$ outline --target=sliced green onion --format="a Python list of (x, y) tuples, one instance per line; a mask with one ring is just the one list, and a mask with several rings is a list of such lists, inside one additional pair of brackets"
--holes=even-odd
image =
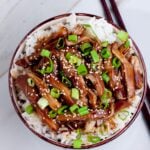
[(38, 70), (40, 69), (36, 70), (43, 75), (46, 73), (52, 73), (54, 68), (54, 65), (52, 60), (50, 58), (50, 65), (43, 69)]
[(82, 141), (81, 139), (76, 139), (74, 140), (73, 141), (73, 148), (79, 149), (80, 147), (81, 149)]
[(89, 135), (88, 137), (88, 141), (93, 143), (97, 143), (101, 141), (101, 138), (99, 136), (95, 136)]
[(64, 112), (68, 107), (69, 106), (65, 105), (61, 107), (60, 107), (57, 112), (59, 115), (62, 114), (64, 114)]
[(112, 92), (109, 90), (105, 88), (103, 95), (101, 97), (102, 101), (104, 99), (110, 99), (112, 96)]
[(81, 129), (77, 129), (76, 131), (77, 135), (77, 139), (80, 139), (81, 137)]
[(25, 112), (29, 114), (32, 114), (34, 110), (33, 106), (31, 104), (25, 107)]
[(130, 47), (130, 43), (129, 39), (125, 42), (124, 46), (125, 48), (129, 48)]
[(81, 63), (81, 59), (74, 55), (72, 55), (71, 57), (70, 55), (69, 63), (73, 64), (77, 66), (79, 66)]
[(82, 55), (85, 56), (89, 55), (91, 50), (89, 49), (88, 49), (84, 51)]
[(108, 83), (110, 79), (110, 78), (106, 72), (102, 74), (102, 78), (104, 81), (104, 82)]
[(101, 97), (101, 103), (104, 107), (104, 109), (108, 108), (110, 100), (110, 99), (112, 96), (112, 92), (110, 90), (106, 89), (105, 88), (103, 95)]
[(87, 43), (83, 43), (80, 47), (80, 48), (82, 51), (83, 52), (87, 49), (93, 50), (92, 49), (92, 45), (90, 43), (86, 42)]
[(78, 39), (77, 35), (73, 34), (72, 35), (68, 35), (68, 40), (75, 43), (79, 40)]
[(110, 44), (109, 43), (108, 41), (104, 41), (103, 43), (102, 41), (102, 47), (106, 47)]
[(124, 120), (122, 121), (126, 120), (129, 115), (129, 112), (126, 110), (122, 110), (122, 111), (118, 113), (118, 117), (122, 120)]
[(86, 75), (88, 72), (86, 66), (84, 64), (80, 64), (82, 65), (78, 66), (77, 71), (79, 76), (80, 75)]
[(108, 126), (107, 125), (103, 123), (103, 124), (100, 125), (100, 133), (101, 135), (105, 135), (108, 134)]
[(42, 57), (46, 57), (49, 58), (51, 53), (49, 50), (43, 49), (42, 50), (40, 54)]
[(101, 52), (101, 54), (102, 58), (106, 59), (110, 57), (110, 50), (107, 48), (103, 48)]
[(97, 38), (97, 36), (95, 32), (90, 24), (83, 24), (83, 25), (86, 29), (87, 34), (94, 38)]
[(77, 104), (75, 104), (73, 105), (69, 108), (72, 113), (73, 113), (80, 108), (79, 107)]
[(91, 63), (91, 68), (96, 71), (97, 67), (97, 63)]
[(120, 60), (116, 57), (114, 57), (112, 61), (112, 65), (116, 68), (118, 68), (122, 65), (121, 64)]
[(66, 58), (69, 62), (69, 60), (72, 55), (69, 51), (66, 55)]
[(123, 42), (127, 41), (128, 37), (128, 33), (124, 31), (122, 31), (122, 30), (118, 32), (117, 35), (118, 39), (122, 41)]
[(103, 99), (101, 102), (102, 109), (103, 108), (105, 109), (109, 107), (109, 104), (110, 100), (108, 99)]
[(38, 102), (37, 103), (39, 107), (43, 110), (44, 109), (48, 106), (49, 106), (49, 104), (47, 100), (48, 99), (46, 99), (42, 97), (38, 100)]
[(80, 108), (79, 107), (78, 112), (81, 116), (89, 114), (89, 111), (87, 106), (84, 106)]
[(92, 49), (92, 45), (91, 44), (87, 42), (88, 43), (83, 43), (80, 47), (81, 51), (83, 52), (84, 56), (89, 55), (89, 54)]
[(71, 81), (65, 76), (62, 77), (62, 82), (64, 83), (69, 87), (73, 86), (72, 85)]
[(31, 78), (29, 78), (28, 77), (27, 82), (30, 87), (34, 87), (35, 85), (35, 83), (33, 79)]
[(71, 91), (71, 97), (74, 99), (78, 100), (79, 98), (79, 94), (80, 96), (79, 91), (77, 88), (72, 88)]
[(53, 110), (51, 110), (48, 114), (49, 117), (52, 118), (56, 118), (57, 114), (57, 112)]
[(84, 111), (79, 111), (79, 113), (81, 116), (89, 114), (89, 111), (87, 110), (82, 110)]
[(89, 24), (84, 24), (82, 25), (86, 28), (91, 27), (91, 25)]
[(99, 62), (100, 58), (96, 50), (93, 50), (89, 53), (91, 53), (92, 58), (94, 62), (95, 63)]
[(60, 90), (56, 88), (52, 88), (50, 92), (50, 93), (52, 97), (57, 99), (58, 98), (60, 97)]
[(40, 69), (36, 70), (43, 75), (45, 74), (45, 69), (41, 69), (39, 70)]
[(51, 73), (53, 70), (53, 66), (52, 65), (47, 67), (46, 68), (46, 69), (44, 73), (44, 74), (47, 73)]
[(61, 49), (64, 48), (64, 38), (59, 38), (57, 42), (56, 47), (57, 49)]
[(81, 129), (78, 129), (76, 130), (77, 134), (77, 139), (80, 139), (81, 137)]
[(69, 87), (73, 86), (72, 85), (71, 81), (66, 77), (62, 71), (60, 73), (61, 78), (63, 83)]
[(49, 73), (53, 72), (54, 66), (53, 62), (50, 58), (50, 66), (46, 67), (45, 73)]

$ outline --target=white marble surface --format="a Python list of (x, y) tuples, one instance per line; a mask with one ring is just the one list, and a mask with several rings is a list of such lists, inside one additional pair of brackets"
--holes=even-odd
[[(8, 75), (7, 73), (11, 57), (17, 45), (26, 33), (36, 25), (42, 21), (48, 18), (62, 13), (71, 12), (83, 12), (90, 13), (103, 16), (103, 11), (101, 6), (98, 0), (31, 0), (0, 0), (0, 11), (1, 9), (0, 18), (0, 149), (5, 150), (32, 150), (34, 149), (39, 150), (43, 149), (48, 150), (62, 149), (45, 142), (40, 139), (31, 133), (23, 124), (15, 112), (10, 99), (8, 89)], [(128, 31), (135, 40), (141, 50), (145, 60), (148, 73), (148, 77), (150, 77), (150, 65), (149, 61), (150, 57), (149, 43), (150, 29), (150, 10), (149, 8), (150, 4), (149, 0), (136, 1), (138, 0), (117, 0), (118, 5), (127, 26)], [(107, 150), (130, 150), (134, 149), (139, 150), (150, 150), (150, 134), (147, 129), (141, 113), (138, 117), (128, 130), (118, 138), (115, 140), (96, 149)]]

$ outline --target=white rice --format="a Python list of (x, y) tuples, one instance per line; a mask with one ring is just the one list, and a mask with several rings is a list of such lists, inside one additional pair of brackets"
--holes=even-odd
[[(15, 62), (18, 57), (22, 58), (25, 54), (27, 56), (34, 52), (34, 46), (38, 38), (39, 38), (50, 35), (53, 32), (57, 31), (62, 25), (67, 27), (71, 31), (75, 25), (78, 24), (87, 24), (91, 25), (91, 26), (98, 38), (102, 41), (109, 41), (107, 42), (112, 43), (117, 40), (116, 39), (116, 35), (113, 30), (116, 30), (112, 25), (107, 23), (103, 18), (101, 19), (96, 19), (96, 18), (76, 16), (77, 15), (73, 14), (68, 17), (66, 17), (62, 19), (58, 19), (54, 21), (49, 22), (43, 25), (30, 34), (25, 41), (21, 46), (18, 51), (15, 57), (14, 62)], [(49, 129), (46, 125), (44, 125), (36, 114), (36, 113), (29, 115), (26, 112), (22, 111), (22, 116), (26, 121), (30, 127), (31, 128), (46, 138), (49, 139), (56, 141), (60, 139), (61, 139), (61, 143), (68, 145), (71, 145), (73, 139), (76, 139), (77, 133), (74, 131), (70, 132), (66, 131), (67, 132), (60, 132), (65, 130), (67, 130), (63, 127), (59, 129), (60, 133), (57, 134)], [(96, 135), (103, 139), (109, 138), (113, 136), (123, 128), (131, 119), (136, 111), (141, 99), (141, 94), (143, 90), (139, 91), (137, 91), (137, 95), (133, 101), (132, 105), (128, 108), (125, 110), (129, 111), (129, 115), (126, 120), (122, 121), (118, 116), (118, 114), (115, 115), (113, 119), (116, 124), (116, 128), (112, 130), (110, 129), (105, 133), (102, 134), (100, 131), (102, 129), (99, 127), (95, 127), (90, 130), (92, 132)], [(24, 72), (23, 68), (19, 67), (13, 63), (13, 66), (11, 70), (11, 74), (13, 78), (16, 78), (19, 74)], [(18, 109), (20, 109), (24, 110), (26, 105), (30, 103), (29, 102), (22, 92), (20, 91), (17, 96), (21, 99), (27, 100), (26, 101), (23, 105), (17, 100)], [(81, 137), (82, 140), (84, 145), (89, 145), (93, 143), (88, 142), (87, 138), (87, 134), (84, 133)], [(102, 121), (99, 121), (99, 124), (102, 124)], [(132, 45), (132, 41), (130, 40), (131, 45)], [(21, 53), (24, 51), (24, 54)]]

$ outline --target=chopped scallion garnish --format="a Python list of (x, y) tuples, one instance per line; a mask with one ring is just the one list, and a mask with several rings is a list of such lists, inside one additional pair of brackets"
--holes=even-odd
[(32, 114), (34, 110), (33, 106), (31, 104), (25, 107), (25, 112), (29, 114)]
[(88, 72), (86, 66), (83, 64), (81, 64), (81, 65), (77, 67), (78, 76), (79, 75), (86, 75)]
[(91, 25), (89, 24), (83, 24), (84, 27), (86, 28), (90, 27), (88, 28), (91, 28)]
[(89, 53), (91, 53), (92, 58), (94, 62), (95, 63), (99, 62), (100, 58), (96, 50), (93, 50)]
[(43, 75), (45, 74), (45, 69), (41, 69), (39, 70), (40, 69), (36, 70)]
[(91, 63), (91, 67), (95, 72), (97, 69), (97, 63)]
[(81, 116), (89, 114), (89, 111), (87, 106), (84, 106), (80, 108), (79, 107), (78, 112)]
[(117, 35), (118, 39), (122, 41), (122, 42), (126, 42), (128, 38), (128, 33), (124, 31), (122, 31), (122, 30), (118, 32)]
[(71, 56), (69, 61), (70, 63), (75, 65), (78, 66), (81, 64), (81, 59), (75, 56)]
[(76, 131), (77, 135), (77, 139), (80, 139), (81, 137), (81, 129), (78, 128)]
[(71, 81), (66, 77), (62, 71), (61, 70), (60, 74), (62, 82), (68, 86), (69, 87), (73, 86), (72, 85)]
[(126, 120), (129, 115), (129, 112), (127, 110), (123, 110), (119, 112), (118, 115), (119, 118), (124, 121), (125, 120)]
[(103, 42), (102, 43), (102, 47), (107, 47), (109, 43), (107, 42), (109, 41), (105, 41)]
[(91, 36), (92, 37), (97, 38), (97, 36), (94, 30), (90, 24), (83, 24), (83, 25), (86, 29), (87, 34)]
[(57, 112), (53, 110), (51, 110), (48, 114), (49, 117), (53, 119), (54, 118), (56, 118), (57, 114)]
[(110, 55), (110, 50), (108, 48), (104, 48), (101, 50), (101, 54), (102, 58), (106, 59), (110, 57), (111, 53)]
[(110, 79), (110, 78), (106, 72), (102, 74), (102, 79), (103, 79), (105, 83), (108, 83)]
[(65, 76), (62, 77), (62, 82), (64, 83), (69, 87), (73, 86), (72, 85), (71, 81)]
[(77, 104), (75, 104), (73, 105), (69, 108), (72, 113), (73, 113), (80, 108), (79, 107)]
[(72, 35), (68, 35), (68, 40), (74, 43), (75, 43), (79, 40), (78, 39), (77, 35), (73, 34)]
[(79, 90), (76, 88), (72, 88), (71, 91), (71, 97), (74, 99), (78, 100), (79, 98)]
[(69, 60), (72, 55), (69, 51), (66, 55), (66, 58), (69, 62)]
[(38, 103), (38, 105), (42, 110), (46, 108), (49, 104), (47, 100), (48, 99), (46, 99), (42, 97), (38, 100), (37, 105)]
[(50, 92), (50, 93), (52, 97), (57, 99), (58, 98), (60, 97), (60, 90), (56, 88), (52, 88)]
[(61, 49), (64, 48), (64, 38), (59, 38), (57, 42), (56, 47), (57, 49)]
[(61, 107), (60, 107), (57, 112), (59, 115), (62, 114), (64, 114), (64, 112), (68, 107), (69, 106), (65, 105)]
[(92, 45), (91, 44), (87, 42), (88, 43), (83, 43), (80, 47), (81, 51), (82, 51), (84, 56), (89, 55), (89, 54), (92, 49)]
[(102, 139), (98, 136), (94, 136), (90, 135), (88, 137), (88, 141), (94, 143), (94, 144), (100, 142), (101, 140)]
[(73, 141), (73, 148), (79, 149), (80, 147), (81, 149), (82, 141), (81, 139), (76, 139), (74, 140)]
[(49, 73), (53, 72), (54, 66), (53, 62), (50, 58), (50, 65), (46, 68), (45, 73)]
[(76, 66), (79, 66), (81, 63), (81, 59), (74, 55), (69, 52), (66, 54), (66, 58), (69, 62), (70, 63)]
[(108, 108), (110, 100), (112, 96), (112, 92), (110, 90), (106, 89), (105, 88), (103, 95), (101, 97), (101, 105), (104, 106), (104, 109)]
[(104, 123), (100, 125), (100, 134), (103, 135), (104, 135), (108, 134), (108, 130), (109, 130), (107, 125)]
[(42, 57), (46, 57), (49, 58), (51, 53), (49, 50), (43, 49), (42, 50), (40, 54)]
[(129, 39), (125, 42), (124, 46), (125, 48), (129, 48), (130, 47), (130, 43)]
[(30, 87), (34, 87), (35, 85), (35, 83), (32, 78), (28, 78), (27, 81), (27, 82)]
[(113, 64), (114, 68), (118, 68), (122, 65), (121, 64), (120, 60), (116, 57), (114, 57), (112, 61), (112, 66)]
[(50, 62), (49, 66), (48, 66), (45, 68), (40, 70), (36, 70), (43, 75), (46, 73), (52, 73), (54, 68), (54, 65), (52, 60), (50, 59), (49, 58)]

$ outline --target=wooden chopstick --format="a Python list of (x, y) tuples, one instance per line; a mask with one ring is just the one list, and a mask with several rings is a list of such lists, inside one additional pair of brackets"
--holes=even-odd
[(150, 87), (148, 83), (147, 84), (147, 90), (146, 95), (148, 102), (149, 107), (150, 105)]
[(142, 107), (142, 113), (146, 122), (147, 122), (147, 125), (150, 131), (150, 114), (149, 103), (146, 101), (144, 101), (144, 103)]
[(114, 0), (110, 0), (111, 7), (112, 9), (116, 19), (119, 26), (126, 31), (127, 31), (126, 27), (120, 13), (116, 3)]
[[(115, 0), (110, 0), (110, 3), (115, 17), (119, 26), (126, 31), (127, 31), (127, 30), (122, 18), (116, 3)], [(142, 109), (142, 112), (146, 122), (147, 122), (147, 126), (149, 127), (150, 130), (150, 109), (148, 105), (149, 105), (148, 102), (144, 102)], [(105, 0), (100, 0), (100, 1), (102, 4), (103, 10), (104, 8), (105, 15), (108, 20), (108, 21), (113, 23), (113, 20), (111, 15), (111, 11), (110, 11), (108, 6)], [(147, 83), (147, 89), (146, 96), (149, 101), (150, 99), (150, 89)]]
[(105, 0), (101, 0), (102, 5), (105, 11), (106, 16), (107, 20), (111, 23), (113, 23), (113, 19), (110, 12), (106, 2)]

